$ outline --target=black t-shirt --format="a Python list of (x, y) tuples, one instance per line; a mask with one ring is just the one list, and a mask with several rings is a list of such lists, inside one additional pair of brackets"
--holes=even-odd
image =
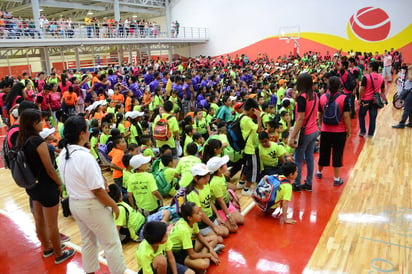
[(49, 177), (39, 155), (37, 151), (38, 146), (44, 142), (44, 140), (39, 136), (34, 136), (29, 139), (23, 147), (23, 150), (27, 158), (27, 161), (34, 175), (34, 176), (38, 176), (39, 180), (39, 184), (52, 184), (56, 186), (57, 187), (56, 183), (54, 182), (52, 178)]

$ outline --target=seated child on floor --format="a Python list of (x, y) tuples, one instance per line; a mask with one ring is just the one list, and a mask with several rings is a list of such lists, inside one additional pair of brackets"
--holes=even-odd
[(115, 223), (119, 232), (119, 235), (121, 238), (122, 243), (126, 243), (128, 240), (139, 241), (143, 240), (144, 224), (148, 222), (155, 221), (161, 221), (167, 224), (170, 218), (170, 214), (168, 210), (162, 210), (150, 215), (146, 217), (138, 211), (134, 210), (131, 206), (123, 201), (122, 193), (119, 187), (115, 184), (111, 184), (109, 187), (109, 194), (112, 199), (117, 203), (119, 210), (119, 214), (118, 218), (114, 217), (115, 219)]
[(151, 136), (147, 135), (143, 135), (140, 139), (141, 145), (139, 148), (139, 152), (143, 154), (145, 156), (150, 156), (152, 160), (155, 160), (156, 158), (152, 148), (153, 144)]
[(187, 156), (182, 157), (179, 161), (176, 167), (175, 176), (177, 178), (181, 175), (179, 183), (180, 187), (185, 187), (189, 185), (193, 178), (191, 170), (193, 166), (197, 163), (201, 163), (201, 160), (197, 157), (195, 156), (197, 152), (197, 145), (193, 142), (188, 144), (186, 149), (187, 155)]
[(198, 224), (202, 219), (200, 208), (191, 202), (188, 202), (183, 204), (180, 212), (181, 218), (173, 227), (170, 233), (170, 239), (173, 245), (172, 250), (177, 263), (182, 264), (196, 271), (204, 271), (208, 269), (211, 261), (216, 264), (220, 264), (220, 260), (216, 253), (221, 252), (224, 248), (224, 246), (218, 242), (223, 240), (215, 235), (206, 236), (202, 236), (199, 230)]
[(162, 222), (148, 222), (145, 226), (143, 236), (144, 234), (144, 240), (139, 245), (136, 252), (136, 258), (138, 266), (138, 274), (155, 273), (166, 273), (189, 274), (194, 274), (195, 272), (183, 265), (176, 263), (172, 250), (173, 244), (169, 238), (168, 225)]
[(149, 162), (151, 161), (151, 157), (146, 157), (140, 154), (133, 156), (130, 160), (130, 164), (133, 169), (135, 173), (130, 176), (128, 184), (128, 197), (130, 205), (135, 209), (140, 211), (146, 216), (157, 211), (159, 207), (163, 206), (163, 196), (159, 193), (154, 176), (149, 172)]
[(164, 154), (160, 157), (163, 165), (163, 167), (159, 168), (159, 170), (152, 173), (154, 175), (158, 189), (158, 190), (164, 198), (165, 197), (169, 195), (173, 197), (176, 193), (176, 187), (178, 183), (177, 180), (174, 175), (175, 174), (175, 170), (173, 167), (173, 158), (172, 154)]

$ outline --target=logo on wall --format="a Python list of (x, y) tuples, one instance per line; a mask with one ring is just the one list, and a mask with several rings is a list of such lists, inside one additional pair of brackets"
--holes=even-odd
[(350, 25), (351, 29), (355, 35), (359, 38), (367, 41), (372, 42), (380, 41), (386, 39), (389, 34), (390, 30), (391, 24), (388, 14), (383, 10), (379, 8), (370, 7), (366, 7), (357, 11), (357, 13), (351, 16), (350, 21)]

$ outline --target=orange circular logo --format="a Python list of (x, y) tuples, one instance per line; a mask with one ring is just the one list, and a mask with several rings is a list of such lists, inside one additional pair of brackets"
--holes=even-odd
[(372, 42), (379, 41), (386, 39), (389, 34), (391, 25), (390, 19), (387, 13), (383, 10), (379, 8), (371, 7), (366, 7), (357, 11), (357, 13), (351, 16), (350, 21), (350, 25), (353, 33), (361, 39)]

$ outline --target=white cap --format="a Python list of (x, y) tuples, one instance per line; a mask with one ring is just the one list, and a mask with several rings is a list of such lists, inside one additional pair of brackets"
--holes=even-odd
[(131, 165), (133, 169), (136, 169), (145, 164), (150, 162), (151, 161), (151, 157), (149, 156), (144, 156), (141, 154), (140, 154), (133, 156), (130, 160), (130, 167)]
[(207, 167), (212, 174), (216, 172), (221, 167), (229, 162), (229, 156), (226, 155), (222, 157), (216, 156), (211, 158), (207, 163)]
[(114, 95), (114, 90), (112, 89), (108, 89), (108, 92), (107, 93), (109, 97), (110, 97)]
[(144, 116), (144, 112), (134, 111), (129, 111), (131, 112), (127, 112), (125, 115), (125, 119), (129, 118), (134, 119), (138, 118), (136, 117), (140, 117)]
[(208, 174), (209, 172), (209, 170), (205, 164), (201, 163), (198, 163), (193, 166), (191, 172), (192, 170), (192, 176), (204, 176)]
[(100, 102), (100, 105), (107, 105), (108, 104), (106, 100), (102, 100), (98, 102)]
[(54, 128), (44, 128), (39, 134), (42, 139), (46, 139), (49, 136), (54, 133), (56, 129)]
[(16, 118), (19, 116), (18, 109), (19, 108), (15, 108), (11, 113), (12, 116)]
[(237, 100), (237, 97), (235, 96), (230, 96), (230, 100), (233, 101)]

